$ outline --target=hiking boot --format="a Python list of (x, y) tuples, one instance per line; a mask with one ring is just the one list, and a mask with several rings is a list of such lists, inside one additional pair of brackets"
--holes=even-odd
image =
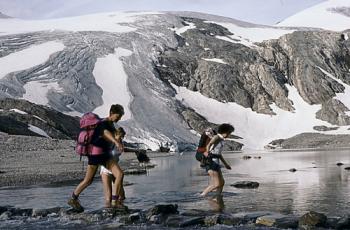
[(81, 205), (78, 199), (70, 198), (68, 202), (67, 202), (69, 206), (70, 206), (75, 210), (79, 212), (83, 212), (84, 210), (84, 209)]

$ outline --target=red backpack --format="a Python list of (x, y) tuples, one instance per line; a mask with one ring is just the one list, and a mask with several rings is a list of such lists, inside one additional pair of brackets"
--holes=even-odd
[(102, 120), (99, 117), (99, 116), (91, 112), (90, 112), (83, 115), (80, 120), (80, 127), (81, 131), (79, 133), (77, 140), (76, 148), (75, 149), (77, 154), (81, 156), (94, 155), (99, 155), (103, 153), (102, 148), (97, 147), (92, 145), (91, 143), (92, 137), (97, 126)]

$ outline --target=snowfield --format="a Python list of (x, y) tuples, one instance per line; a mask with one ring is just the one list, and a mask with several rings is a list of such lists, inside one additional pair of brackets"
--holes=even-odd
[(24, 20), (12, 18), (10, 19), (0, 19), (0, 34), (5, 35), (23, 33), (31, 32), (36, 31), (52, 31), (56, 30), (75, 31), (96, 31), (117, 32), (122, 33), (134, 31), (137, 29), (123, 25), (119, 25), (122, 23), (134, 22), (137, 15), (158, 14), (162, 14), (157, 12), (142, 12), (138, 13), (118, 12), (112, 12), (110, 13), (103, 13), (80, 16), (46, 20)]
[(29, 47), (25, 49), (8, 55), (0, 58), (0, 80), (7, 74), (13, 72), (27, 69), (43, 63), (47, 61), (52, 54), (63, 50), (65, 47), (62, 42), (54, 41), (49, 41), (51, 42), (46, 42), (39, 45), (34, 45)]
[(304, 10), (286, 19), (276, 25), (276, 26), (291, 27), (309, 27), (320, 28), (328, 30), (338, 31), (342, 31), (350, 28), (350, 17), (348, 17), (339, 13), (332, 11), (332, 9), (337, 8), (343, 7), (350, 8), (350, 0), (328, 0), (327, 2), (321, 3), (317, 5)]
[[(244, 138), (238, 141), (244, 144), (244, 149), (250, 149), (259, 150), (273, 140), (283, 138), (288, 138), (300, 133), (307, 132), (317, 132), (312, 128), (317, 125), (333, 126), (328, 123), (317, 119), (315, 113), (322, 107), (319, 105), (309, 105), (302, 99), (295, 88), (289, 85), (286, 85), (289, 91), (289, 99), (293, 101), (295, 110), (294, 112), (289, 112), (281, 109), (274, 105), (271, 106), (276, 114), (275, 116), (256, 113), (249, 108), (245, 108), (235, 103), (222, 103), (216, 100), (206, 97), (198, 92), (191, 91), (184, 87), (179, 87), (172, 85), (177, 92), (176, 98), (181, 101), (186, 105), (193, 108), (198, 113), (205, 117), (209, 122), (218, 123), (231, 123), (235, 128), (235, 134)], [(334, 131), (323, 132), (329, 134), (350, 134), (350, 130), (346, 130), (349, 128), (344, 126)]]

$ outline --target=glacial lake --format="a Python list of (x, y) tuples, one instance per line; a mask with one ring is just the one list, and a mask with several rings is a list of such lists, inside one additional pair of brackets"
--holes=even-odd
[[(223, 174), (226, 181), (223, 196), (223, 203), (217, 203), (210, 199), (198, 197), (198, 193), (208, 185), (208, 177), (204, 170), (199, 167), (199, 163), (194, 159), (194, 153), (175, 154), (169, 157), (161, 157), (153, 158), (152, 163), (158, 165), (143, 175), (125, 175), (125, 180), (134, 184), (125, 188), (127, 198), (125, 203), (129, 208), (136, 209), (149, 208), (156, 204), (163, 203), (175, 203), (179, 205), (179, 210), (198, 209), (203, 210), (234, 213), (241, 212), (264, 211), (271, 211), (286, 214), (294, 214), (301, 215), (308, 211), (315, 211), (323, 213), (329, 216), (340, 216), (348, 213), (350, 205), (350, 187), (349, 178), (350, 172), (343, 168), (350, 166), (350, 150), (318, 150), (314, 151), (255, 152), (224, 153), (225, 158), (232, 165), (232, 170), (223, 169)], [(29, 208), (68, 207), (66, 203), (77, 183), (57, 186), (35, 186), (19, 188), (0, 188), (0, 206), (9, 205), (21, 208)], [(80, 201), (87, 211), (102, 208), (104, 204), (101, 180), (96, 179), (90, 187), (81, 194)], [(238, 181), (255, 181), (261, 183), (258, 189), (237, 189), (229, 185)], [(244, 155), (253, 156), (248, 160), (243, 160)], [(290, 168), (296, 168), (297, 172), (289, 172)], [(344, 166), (337, 166), (337, 162), (343, 162)], [(257, 159), (258, 155), (262, 159)]]

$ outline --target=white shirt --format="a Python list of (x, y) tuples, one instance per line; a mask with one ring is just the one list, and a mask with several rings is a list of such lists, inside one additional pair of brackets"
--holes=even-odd
[[(219, 143), (214, 146), (213, 144), (211, 151), (210, 149), (210, 151), (212, 154), (221, 155), (223, 150), (224, 144), (224, 138), (221, 134), (217, 134), (217, 137), (218, 135), (220, 139)], [(220, 162), (219, 158), (213, 158), (213, 161), (217, 163), (218, 164), (220, 164)]]

